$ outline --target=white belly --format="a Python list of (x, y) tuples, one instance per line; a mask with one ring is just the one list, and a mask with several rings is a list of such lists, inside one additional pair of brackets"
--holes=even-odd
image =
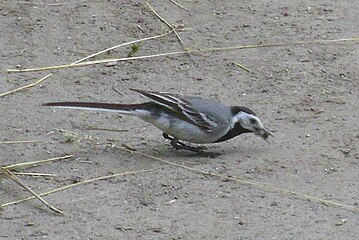
[[(154, 125), (165, 133), (180, 140), (193, 143), (211, 143), (215, 141), (220, 137), (216, 134), (212, 134), (201, 129), (197, 126), (177, 118), (175, 119), (165, 114), (160, 114), (162, 115), (158, 118), (146, 117), (142, 117), (142, 119)], [(218, 134), (221, 135), (223, 134)]]

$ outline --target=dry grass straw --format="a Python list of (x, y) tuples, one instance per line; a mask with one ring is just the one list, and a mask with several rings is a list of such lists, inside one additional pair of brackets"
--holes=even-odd
[(150, 37), (140, 39), (128, 42), (111, 47), (95, 53), (83, 58), (72, 63), (70, 64), (72, 65), (77, 64), (84, 61), (88, 59), (115, 49), (121, 47), (125, 46), (130, 45), (141, 42), (155, 39), (163, 37), (175, 31), (175, 29), (172, 29), (172, 30), (162, 34), (157, 35)]
[[(139, 39), (132, 41), (128, 42), (105, 49), (85, 57), (69, 64), (69, 66), (77, 65), (78, 64), (86, 60), (101, 54), (117, 48), (132, 44), (141, 42), (155, 39), (163, 37), (173, 32), (174, 30), (161, 34), (145, 38)], [(48, 78), (52, 76), (54, 74), (49, 74), (35, 82), (28, 85), (17, 88), (0, 94), (0, 98), (17, 92), (22, 91), (35, 86), (46, 80)], [(56, 70), (56, 68), (52, 68), (51, 70)], [(11, 70), (7, 72), (17, 72), (15, 71), (11, 71)]]
[[(24, 189), (33, 195), (33, 198), (37, 198), (40, 201), (50, 209), (55, 212), (61, 214), (63, 214), (63, 212), (50, 204), (35, 192), (25, 185), (20, 178), (19, 178), (9, 170), (3, 167), (2, 166), (1, 171), (6, 174), (5, 175), (16, 183)], [(2, 207), (1, 205), (0, 209)]]
[(67, 159), (73, 157), (72, 155), (69, 155), (61, 157), (53, 158), (42, 160), (30, 162), (14, 164), (15, 165), (10, 165), (0, 168), (3, 174), (14, 181), (23, 188), (30, 193), (34, 196), (32, 196), (6, 203), (0, 205), (0, 209), (1, 208), (23, 202), (33, 199), (37, 198), (39, 200), (50, 209), (56, 213), (63, 214), (63, 212), (53, 206), (41, 197), (44, 196), (49, 195), (53, 193), (63, 191), (67, 189), (71, 188), (85, 184), (94, 182), (96, 181), (108, 179), (120, 176), (131, 175), (145, 172), (154, 171), (154, 169), (134, 171), (120, 173), (103, 176), (98, 177), (86, 180), (71, 184), (58, 188), (54, 189), (38, 194), (33, 191), (22, 182), (15, 174), (25, 175), (46, 176), (57, 176), (52, 174), (32, 173), (15, 173), (9, 170), (11, 169), (15, 169), (33, 167), (38, 165), (55, 161)]
[[(103, 176), (98, 177), (86, 180), (71, 184), (58, 188), (50, 190), (49, 191), (38, 194), (38, 196), (42, 196), (51, 195), (50, 194), (66, 190), (74, 187), (79, 186), (101, 180), (103, 180), (118, 177), (120, 176), (131, 175), (153, 171), (155, 171), (155, 169), (144, 169), (146, 170), (131, 171)], [(32, 197), (29, 197), (14, 201), (6, 203), (0, 205), (0, 209), (1, 208), (12, 205), (27, 201), (35, 198), (35, 196), (30, 196)]]
[(323, 40), (301, 41), (285, 43), (264, 44), (256, 45), (243, 45), (228, 47), (223, 47), (209, 48), (188, 50), (171, 52), (148, 55), (130, 57), (109, 59), (100, 60), (84, 62), (76, 64), (71, 64), (59, 65), (43, 67), (36, 68), (18, 69), (7, 69), (8, 73), (28, 72), (45, 71), (76, 67), (81, 67), (99, 64), (105, 63), (126, 61), (135, 60), (139, 60), (153, 58), (168, 56), (179, 55), (190, 53), (220, 52), (221, 51), (230, 51), (244, 49), (260, 48), (279, 47), (300, 45), (307, 44), (325, 44), (345, 42), (355, 42), (359, 41), (359, 38), (350, 38), (346, 39), (341, 39)]
[(191, 11), (189, 9), (174, 1), (175, 0), (170, 0), (171, 2), (182, 9), (186, 10), (187, 11)]
[(183, 6), (177, 2), (173, 1), (175, 0), (170, 0), (171, 3), (172, 1), (172, 3), (180, 8), (185, 9), (183, 10), (189, 11), (189, 9)]
[(13, 174), (18, 175), (28, 176), (39, 177), (56, 177), (59, 175), (53, 174), (43, 173), (27, 172), (13, 172)]
[(5, 144), (3, 145), (8, 144), (26, 144), (39, 143), (44, 141), (42, 140), (21, 140), (17, 141), (0, 141), (0, 145)]
[(51, 158), (36, 161), (19, 163), (5, 166), (1, 167), (4, 169), (11, 170), (15, 170), (27, 168), (34, 167), (42, 164), (49, 163), (56, 161), (69, 159), (73, 157), (73, 155), (64, 155), (66, 156)]
[(145, 1), (147, 2), (145, 2), (150, 9), (156, 16), (159, 19), (169, 27), (175, 34), (180, 43), (185, 50), (186, 50), (185, 46), (183, 41), (177, 32), (175, 27), (167, 21), (155, 11), (153, 7), (149, 4), (149, 2)]
[(121, 132), (128, 132), (128, 130), (126, 129), (122, 129), (106, 128), (94, 126), (84, 125), (77, 125), (73, 124), (75, 127), (84, 129), (89, 130), (104, 131)]
[[(0, 168), (0, 178), (2, 177), (6, 177), (12, 180), (21, 187), (28, 192), (33, 195), (33, 198), (36, 198), (43, 203), (43, 204), (56, 213), (61, 214), (63, 214), (62, 211), (55, 207), (50, 204), (45, 200), (38, 194), (31, 189), (18, 177), (16, 175), (40, 176), (57, 176), (52, 174), (38, 173), (20, 173), (12, 172), (15, 170), (33, 167), (37, 166), (41, 164), (62, 160), (68, 159), (73, 157), (73, 155), (67, 155), (65, 156), (52, 158), (36, 161), (20, 163), (4, 166)], [(17, 143), (22, 142), (20, 143), (27, 142), (32, 142), (30, 141), (12, 141), (11, 144)], [(2, 207), (1, 205), (0, 208)]]
[(214, 173), (196, 169), (194, 168), (179, 164), (163, 159), (150, 155), (142, 153), (136, 150), (133, 150), (127, 147), (117, 147), (113, 146), (114, 148), (131, 153), (132, 154), (141, 156), (155, 160), (172, 166), (178, 167), (194, 172), (202, 174), (208, 176), (219, 178), (225, 180), (229, 180), (245, 184), (269, 191), (277, 192), (283, 194), (289, 195), (293, 195), (304, 199), (309, 200), (323, 204), (327, 206), (334, 206), (339, 207), (356, 212), (359, 212), (359, 208), (349, 205), (341, 203), (335, 201), (327, 200), (306, 194), (285, 189), (277, 187), (270, 186), (252, 181), (246, 180), (242, 178), (234, 176), (228, 176), (217, 173)]
[(83, 0), (81, 1), (74, 1), (59, 3), (42, 3), (28, 2), (20, 1), (17, 3), (22, 4), (32, 5), (43, 6), (60, 6), (72, 4), (77, 4), (86, 2), (89, 0)]
[(11, 94), (21, 91), (22, 91), (35, 86), (39, 84), (47, 79), (53, 75), (54, 74), (49, 74), (44, 77), (40, 79), (33, 83), (17, 88), (0, 94), (0, 97), (3, 97), (8, 95)]
[(36, 176), (50, 177), (54, 177), (58, 176), (54, 174), (40, 173), (20, 172), (16, 172), (20, 170), (28, 168), (35, 167), (42, 164), (54, 162), (54, 161), (65, 160), (73, 157), (73, 155), (67, 155), (65, 156), (52, 158), (41, 160), (36, 161), (19, 163), (10, 165), (7, 165), (0, 168), (3, 170), (0, 174), (0, 178), (6, 176), (7, 176), (6, 171), (10, 171), (15, 175), (19, 175)]
[(252, 71), (246, 67), (241, 64), (237, 63), (238, 62), (233, 62), (234, 65), (250, 73), (252, 73)]
[(164, 23), (174, 32), (182, 47), (185, 52), (186, 50), (186, 52), (192, 61), (194, 62), (194, 60), (190, 54), (189, 49), (185, 47), (185, 45), (183, 41), (176, 30), (176, 27), (175, 27), (167, 21), (155, 11), (153, 7), (147, 2), (146, 3), (147, 5), (150, 9), (156, 16), (158, 18)]

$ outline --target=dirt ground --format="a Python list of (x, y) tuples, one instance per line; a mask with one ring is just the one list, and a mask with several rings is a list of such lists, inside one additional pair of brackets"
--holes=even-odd
[[(27, 90), (0, 98), (0, 141), (27, 140), (44, 140), (40, 143), (24, 144), (0, 144), (1, 166), (73, 154), (74, 158), (42, 165), (22, 171), (57, 174), (57, 177), (18, 176), (37, 193), (99, 176), (130, 171), (147, 170), (151, 171), (122, 176), (79, 186), (44, 197), (50, 203), (64, 212), (64, 216), (57, 215), (36, 200), (29, 201), (4, 207), (0, 214), (0, 239), (318, 239), (359, 239), (359, 107), (358, 41), (353, 41), (327, 43), (306, 43), (293, 45), (177, 55), (59, 70), (42, 83)], [(6, 69), (48, 66), (67, 64), (106, 48), (134, 40), (157, 35), (169, 31), (169, 27), (159, 20), (143, 1), (32, 1), (1, 0), (0, 5), (0, 54), (1, 76), (0, 93), (37, 81), (50, 72), (7, 73)], [(171, 24), (184, 26), (187, 30), (179, 32), (185, 48), (193, 49), (274, 43), (292, 43), (298, 41), (355, 38), (359, 36), (358, 1), (298, 1), (179, 1), (188, 11), (177, 6), (169, 0), (151, 1), (155, 10)], [(70, 110), (54, 110), (40, 106), (43, 102), (71, 100), (133, 103), (144, 101), (139, 95), (131, 92), (129, 88), (173, 91), (217, 99), (229, 105), (244, 105), (252, 108), (275, 135), (268, 144), (256, 136), (248, 134), (220, 144), (209, 145), (210, 150), (222, 153), (216, 158), (199, 157), (191, 153), (173, 150), (158, 129), (138, 119), (111, 113)], [(250, 182), (301, 193), (355, 207), (357, 211), (344, 206), (336, 206), (251, 184), (208, 176), (115, 148), (123, 143), (132, 146), (140, 152), (199, 170), (237, 177)], [(184, 48), (173, 33), (164, 37), (139, 43), (139, 49), (133, 56), (179, 51)], [(1, 178), (0, 183), (0, 204), (30, 196), (9, 178)], [(96, 59), (126, 57), (131, 52), (131, 46), (126, 46), (94, 58)], [(127, 130), (122, 132), (92, 130), (85, 126)], [(232, 63), (240, 63), (252, 72), (247, 71)]]

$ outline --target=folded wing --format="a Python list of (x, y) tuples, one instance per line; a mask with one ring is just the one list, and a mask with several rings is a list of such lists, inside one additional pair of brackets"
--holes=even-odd
[(205, 114), (199, 112), (192, 107), (191, 103), (184, 99), (182, 94), (176, 94), (164, 92), (160, 92), (146, 91), (135, 89), (131, 89), (150, 99), (154, 102), (171, 110), (175, 113), (180, 116), (187, 121), (195, 125), (208, 132), (212, 132), (212, 130), (215, 124), (214, 122), (207, 118)]

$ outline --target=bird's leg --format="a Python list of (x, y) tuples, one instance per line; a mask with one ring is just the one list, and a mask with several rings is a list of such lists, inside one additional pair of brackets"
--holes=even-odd
[(193, 147), (185, 144), (181, 142), (177, 139), (168, 135), (169, 134), (163, 133), (163, 137), (166, 139), (171, 140), (171, 146), (177, 149), (187, 150), (195, 152), (203, 152), (204, 148), (202, 147)]

